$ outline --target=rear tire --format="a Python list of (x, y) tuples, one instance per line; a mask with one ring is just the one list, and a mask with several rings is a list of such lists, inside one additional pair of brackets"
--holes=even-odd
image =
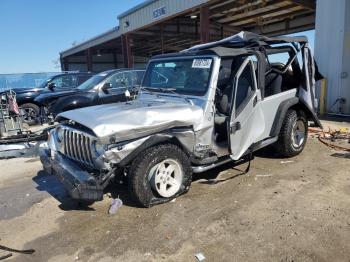
[(128, 176), (128, 184), (130, 193), (139, 204), (144, 207), (150, 207), (154, 205), (167, 202), (180, 195), (187, 192), (192, 181), (192, 171), (188, 157), (178, 146), (171, 144), (163, 144), (147, 149), (136, 158), (132, 163)]
[(308, 131), (308, 123), (305, 115), (302, 111), (298, 114), (295, 110), (288, 110), (287, 112), (280, 131), (278, 140), (275, 146), (275, 148), (279, 154), (280, 154), (284, 157), (292, 157), (300, 154), (303, 150), (307, 141)]
[(32, 103), (25, 103), (20, 106), (20, 110), (21, 108), (23, 111), (23, 117), (22, 115), (23, 122), (28, 124), (29, 125), (34, 125), (38, 123), (38, 119), (40, 115), (40, 107)]

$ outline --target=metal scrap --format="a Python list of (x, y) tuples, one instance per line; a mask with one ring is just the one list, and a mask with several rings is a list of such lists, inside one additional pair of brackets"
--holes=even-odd
[(333, 130), (330, 128), (327, 130), (329, 131), (318, 129), (309, 128), (309, 132), (316, 136), (320, 142), (329, 147), (333, 149), (343, 151), (350, 152), (350, 146), (348, 147), (343, 146), (335, 143), (336, 142), (343, 141), (349, 143), (350, 143), (350, 133), (349, 133), (347, 128), (341, 128), (337, 130)]
[(123, 204), (122, 200), (118, 198), (117, 199), (113, 199), (112, 204), (110, 206), (109, 210), (109, 214), (116, 214), (118, 210)]
[(195, 254), (195, 256), (199, 262), (204, 261), (206, 259), (204, 255), (202, 253), (199, 253)]

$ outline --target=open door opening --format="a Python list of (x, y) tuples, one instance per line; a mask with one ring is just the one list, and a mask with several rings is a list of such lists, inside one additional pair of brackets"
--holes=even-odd
[(247, 57), (243, 62), (236, 74), (233, 82), (234, 88), (230, 112), (230, 120), (227, 124), (227, 129), (229, 141), (230, 154), (232, 159), (236, 160), (240, 159), (250, 146), (256, 142), (259, 137), (263, 134), (265, 127), (264, 115), (260, 106), (261, 95), (260, 91), (257, 87), (257, 82), (254, 63), (251, 57)]

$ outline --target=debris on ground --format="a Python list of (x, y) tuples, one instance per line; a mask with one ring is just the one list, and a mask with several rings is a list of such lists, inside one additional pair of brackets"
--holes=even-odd
[(325, 129), (309, 128), (309, 133), (312, 137), (316, 136), (320, 142), (329, 147), (333, 149), (343, 151), (350, 152), (350, 133), (348, 128), (340, 128), (337, 130), (332, 129), (329, 127), (327, 132)]
[(122, 200), (118, 198), (117, 199), (113, 199), (112, 204), (110, 206), (109, 210), (109, 214), (116, 214), (118, 210), (123, 204)]
[(10, 257), (12, 257), (12, 253), (10, 253), (3, 256), (0, 256), (0, 260), (2, 260), (6, 259)]
[(287, 160), (289, 161), (282, 161), (279, 163), (284, 164), (292, 163), (295, 161), (291, 160)]
[(175, 198), (171, 200), (170, 203), (175, 203), (176, 202), (176, 198)]
[(195, 256), (199, 262), (204, 261), (206, 259), (204, 255), (202, 253), (199, 253), (195, 254)]
[(23, 250), (19, 250), (15, 249), (0, 245), (0, 250), (9, 252), (11, 252), (5, 255), (0, 257), (0, 260), (2, 260), (6, 259), (10, 257), (12, 257), (12, 253), (28, 254), (32, 254), (36, 251), (33, 249)]
[(259, 175), (259, 174), (255, 176), (257, 177), (270, 177), (273, 175), (269, 174), (263, 174)]

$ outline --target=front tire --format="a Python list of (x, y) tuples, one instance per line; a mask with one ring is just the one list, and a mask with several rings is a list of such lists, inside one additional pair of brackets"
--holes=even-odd
[(35, 125), (38, 121), (38, 119), (40, 115), (40, 109), (36, 104), (30, 103), (25, 103), (20, 106), (20, 110), (21, 108), (23, 112), (22, 118), (24, 123), (26, 123), (29, 125)]
[(303, 150), (307, 141), (308, 131), (308, 123), (305, 115), (301, 111), (299, 114), (294, 110), (288, 110), (280, 131), (279, 137), (275, 147), (279, 154), (280, 154), (284, 157), (292, 157), (300, 154)]
[(180, 195), (187, 192), (192, 181), (192, 171), (188, 157), (178, 146), (171, 144), (163, 144), (147, 149), (136, 158), (132, 163), (128, 176), (128, 180), (129, 190), (132, 195), (139, 204), (144, 207), (150, 207), (154, 205), (167, 202)]

